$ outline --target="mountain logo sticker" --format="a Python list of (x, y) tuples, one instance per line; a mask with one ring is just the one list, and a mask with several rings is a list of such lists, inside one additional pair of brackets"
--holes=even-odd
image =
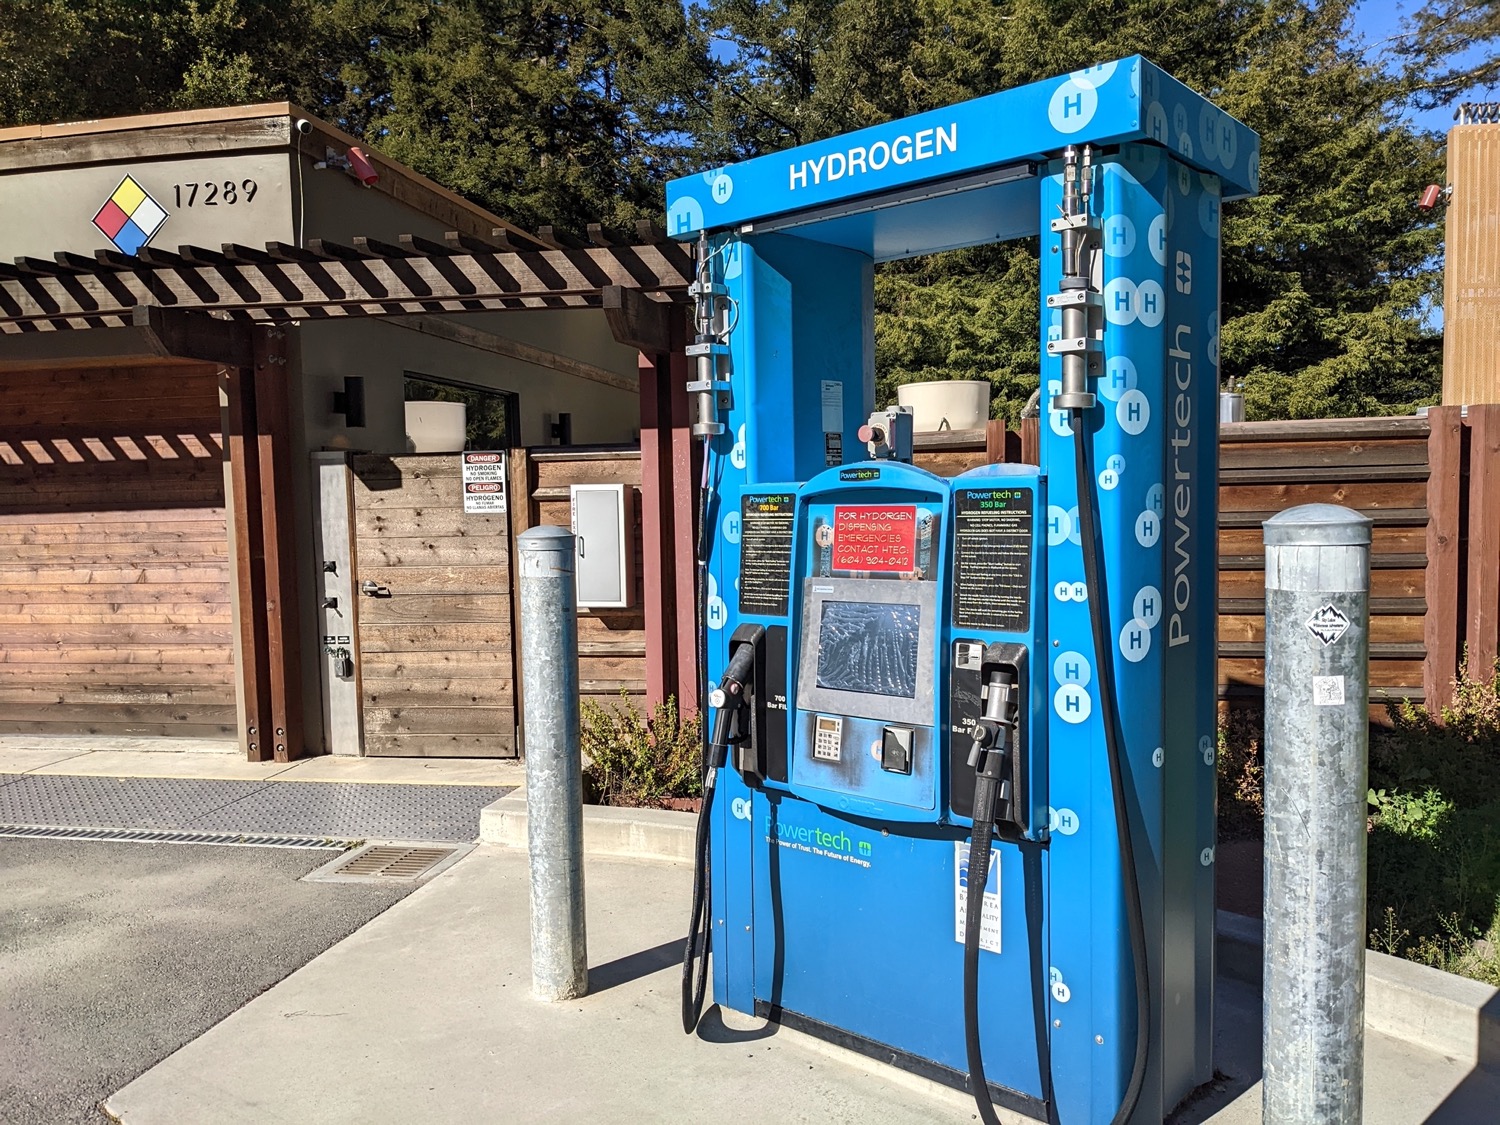
[(1340, 639), (1351, 625), (1347, 616), (1332, 604), (1327, 604), (1315, 612), (1306, 622), (1307, 630), (1326, 647)]

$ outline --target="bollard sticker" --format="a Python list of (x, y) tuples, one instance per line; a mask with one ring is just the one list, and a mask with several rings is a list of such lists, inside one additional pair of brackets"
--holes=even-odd
[(1335, 676), (1313, 676), (1312, 681), (1314, 706), (1342, 706), (1345, 702), (1345, 678), (1341, 675)]
[(1317, 610), (1306, 622), (1307, 630), (1326, 647), (1340, 639), (1350, 626), (1350, 620), (1343, 612), (1330, 603)]

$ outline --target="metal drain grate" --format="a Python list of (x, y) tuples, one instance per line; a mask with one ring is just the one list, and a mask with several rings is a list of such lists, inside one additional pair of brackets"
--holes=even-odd
[(76, 827), (50, 827), (23, 825), (0, 825), (0, 837), (105, 842), (184, 843), (213, 845), (345, 850), (358, 846), (358, 841), (332, 839), (323, 837), (258, 834), (216, 833), (173, 830), (131, 829)]
[(326, 864), (303, 878), (307, 881), (324, 882), (357, 882), (374, 884), (413, 883), (424, 881), (445, 870), (473, 849), (473, 845), (437, 846), (423, 842), (384, 842), (370, 844)]
[(453, 849), (425, 847), (407, 847), (375, 845), (359, 853), (341, 866), (340, 873), (350, 876), (378, 876), (396, 879), (416, 879), (442, 860), (453, 854)]

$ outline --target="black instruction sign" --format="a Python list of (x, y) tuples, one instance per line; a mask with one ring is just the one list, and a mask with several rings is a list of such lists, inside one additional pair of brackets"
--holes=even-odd
[(784, 617), (788, 614), (792, 561), (792, 548), (795, 496), (792, 492), (791, 493), (747, 494), (742, 497), (741, 524), (741, 569), (739, 583), (740, 613)]
[(954, 623), (959, 628), (1013, 632), (1026, 631), (1030, 626), (1033, 530), (1033, 489), (1028, 486), (960, 489), (955, 495)]

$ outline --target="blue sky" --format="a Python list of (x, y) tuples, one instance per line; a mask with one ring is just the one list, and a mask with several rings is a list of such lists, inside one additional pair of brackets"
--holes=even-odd
[[(1389, 49), (1389, 39), (1400, 35), (1409, 24), (1410, 16), (1422, 6), (1419, 0), (1364, 0), (1355, 11), (1354, 23), (1356, 32), (1363, 39), (1368, 52), (1367, 57), (1373, 61), (1383, 48)], [(1453, 124), (1453, 106), (1435, 110), (1411, 113), (1408, 118), (1419, 127), (1445, 133)], [(1483, 100), (1494, 96), (1493, 92), (1476, 91), (1471, 95), (1474, 100)]]

